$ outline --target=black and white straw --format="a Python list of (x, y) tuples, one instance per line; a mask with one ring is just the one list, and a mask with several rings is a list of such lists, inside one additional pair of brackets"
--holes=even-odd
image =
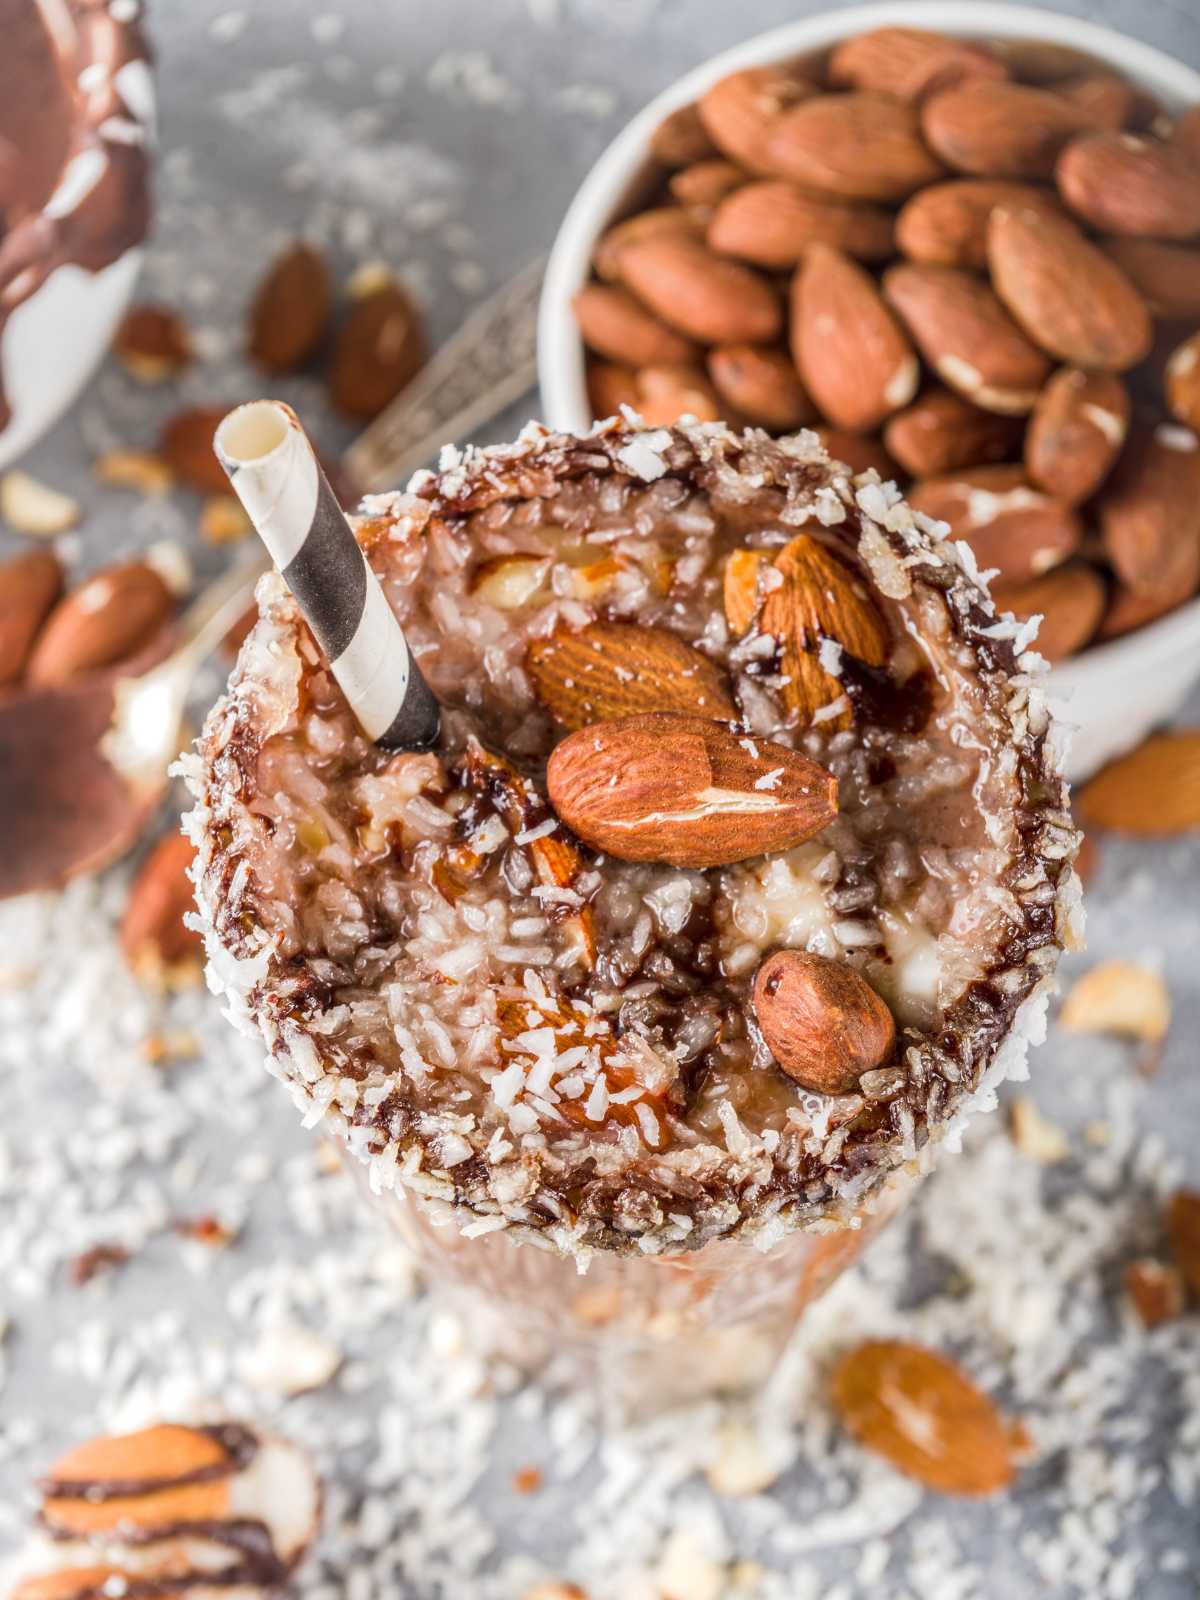
[(229, 412), (215, 432), (215, 450), (233, 488), (312, 629), (362, 729), (375, 743), (392, 748), (424, 748), (436, 740), (441, 722), (438, 704), (416, 665), (403, 632), (318, 463), (310, 443), (293, 410), (281, 402), (260, 399)]

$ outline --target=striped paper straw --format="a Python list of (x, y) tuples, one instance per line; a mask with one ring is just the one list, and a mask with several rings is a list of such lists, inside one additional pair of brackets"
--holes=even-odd
[(214, 449), (236, 493), (313, 631), (363, 731), (377, 744), (393, 748), (423, 748), (435, 742), (440, 728), (440, 708), (416, 664), (400, 626), (317, 461), (310, 443), (293, 410), (281, 401), (260, 400), (233, 409), (217, 427)]

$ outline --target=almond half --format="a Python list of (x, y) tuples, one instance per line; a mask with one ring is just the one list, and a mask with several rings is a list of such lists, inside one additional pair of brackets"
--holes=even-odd
[(547, 768), (547, 784), (551, 802), (562, 820), (591, 845), (621, 860), (662, 862), (700, 870), (793, 848), (826, 827), (837, 815), (837, 784), (832, 775), (813, 762), (777, 744), (734, 734), (725, 725), (694, 716), (663, 713), (617, 719), (578, 731), (557, 746)]
[(572, 731), (614, 718), (655, 711), (683, 712), (731, 720), (738, 716), (723, 673), (711, 660), (667, 630), (630, 624), (596, 623), (575, 632), (560, 629), (547, 638), (531, 641), (524, 662), (538, 698), (561, 725)]

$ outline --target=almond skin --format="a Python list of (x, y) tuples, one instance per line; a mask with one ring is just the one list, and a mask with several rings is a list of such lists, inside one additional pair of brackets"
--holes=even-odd
[(139, 382), (155, 384), (177, 376), (192, 359), (192, 348), (187, 326), (178, 312), (166, 305), (142, 304), (131, 308), (123, 318), (114, 341), (114, 352), (127, 372)]
[(1200, 233), (1200, 166), (1176, 147), (1134, 134), (1105, 132), (1077, 140), (1062, 152), (1055, 171), (1058, 188), (1069, 208), (1100, 232), (1184, 241)]
[(828, 68), (829, 81), (836, 86), (877, 92), (910, 102), (971, 78), (1006, 79), (1007, 69), (986, 45), (950, 38), (934, 32), (909, 27), (880, 27), (844, 40), (833, 49)]
[(787, 269), (797, 264), (813, 244), (828, 244), (862, 261), (883, 261), (893, 254), (893, 228), (891, 214), (881, 207), (812, 194), (784, 180), (762, 180), (745, 184), (720, 201), (708, 228), (707, 239), (711, 249), (769, 269)]
[(698, 106), (700, 118), (711, 139), (725, 155), (753, 173), (769, 174), (773, 171), (768, 154), (769, 134), (783, 112), (816, 92), (812, 84), (781, 66), (770, 65), (743, 69), (722, 79), (704, 94)]
[(183, 916), (194, 909), (194, 891), (188, 872), (195, 858), (194, 845), (181, 834), (168, 834), (153, 847), (133, 881), (120, 926), (120, 939), (127, 962), (135, 972), (150, 975), (199, 957), (203, 946), (201, 935), (183, 924)]
[(1066, 99), (1084, 114), (1097, 129), (1118, 131), (1125, 127), (1135, 115), (1137, 104), (1135, 92), (1128, 82), (1114, 74), (1106, 73), (1083, 74), (1055, 84), (1054, 92)]
[(1192, 107), (1177, 118), (1171, 131), (1170, 142), (1173, 148), (1193, 161), (1200, 161), (1200, 105)]
[(1100, 241), (1101, 247), (1120, 268), (1138, 291), (1153, 315), (1164, 320), (1192, 320), (1200, 317), (1200, 248), (1149, 239), (1110, 235)]
[(368, 421), (382, 412), (408, 383), (424, 363), (426, 352), (425, 337), (420, 315), (405, 289), (394, 280), (379, 285), (353, 302), (336, 332), (327, 376), (330, 398), (337, 409), (349, 417)]
[(1032, 487), (1018, 464), (976, 468), (959, 474), (917, 484), (907, 493), (911, 508), (950, 524), (952, 536), (969, 542), (981, 568), (997, 568), (1005, 582), (1023, 583), (1062, 563), (1079, 549), (1084, 533), (1076, 510)]
[(837, 814), (837, 783), (830, 773), (797, 753), (764, 740), (739, 737), (722, 724), (699, 717), (662, 713), (621, 719), (578, 730), (554, 749), (547, 770), (548, 793), (558, 815), (585, 841), (620, 860), (663, 862), (702, 870), (792, 848), (827, 827)]
[(822, 444), (833, 461), (844, 464), (854, 476), (874, 470), (885, 481), (896, 481), (902, 476), (898, 466), (879, 438), (873, 435), (856, 433), (847, 430), (823, 426), (815, 429)]
[(1042, 391), (1029, 422), (1024, 451), (1026, 469), (1032, 481), (1048, 493), (1072, 504), (1090, 498), (1110, 471), (1124, 445), (1130, 418), (1130, 398), (1123, 382), (1114, 375), (1065, 367), (1054, 374)]
[(563, 629), (529, 644), (524, 663), (538, 698), (561, 725), (573, 731), (601, 722), (645, 712), (670, 711), (732, 719), (737, 715), (723, 673), (710, 659), (665, 629), (595, 622), (574, 633)]
[(913, 404), (890, 419), (884, 427), (884, 444), (906, 473), (916, 478), (934, 477), (979, 465), (1010, 459), (1019, 449), (1023, 431), (1020, 419), (983, 411), (949, 389), (934, 387), (921, 394)]
[(1194, 431), (1200, 429), (1200, 332), (1193, 335), (1177, 347), (1168, 360), (1165, 375), (1165, 394), (1170, 411), (1177, 420)]
[(1084, 785), (1077, 798), (1077, 812), (1085, 825), (1147, 836), (1174, 836), (1200, 827), (1200, 730), (1186, 729), (1156, 734), (1128, 754), (1112, 762)]
[(714, 386), (723, 401), (738, 415), (757, 425), (779, 432), (787, 432), (815, 420), (817, 412), (792, 363), (781, 350), (752, 345), (719, 345), (708, 356), (708, 370)]
[(120, 662), (148, 645), (166, 623), (174, 607), (174, 599), (159, 572), (145, 563), (136, 561), (100, 570), (60, 600), (44, 623), (28, 663), (27, 677), (31, 686), (48, 687), (64, 683), (73, 677)]
[(621, 363), (592, 360), (587, 364), (587, 384), (589, 401), (594, 418), (600, 420), (618, 414), (622, 405), (627, 405), (636, 410), (638, 406), (637, 376), (633, 368)]
[(323, 257), (310, 245), (297, 240), (272, 262), (256, 292), (248, 317), (247, 351), (252, 360), (270, 374), (291, 373), (304, 365), (315, 353), (327, 331), (332, 309), (332, 293), (329, 272)]
[(671, 426), (682, 416), (691, 416), (701, 421), (719, 420), (725, 410), (702, 368), (692, 365), (646, 367), (637, 372), (635, 408), (649, 426)]
[(680, 206), (664, 206), (637, 213), (619, 222), (602, 235), (593, 252), (593, 265), (599, 277), (608, 283), (621, 281), (620, 256), (625, 246), (663, 233), (676, 233), (700, 243), (704, 238), (704, 226), (689, 212)]
[(666, 116), (651, 135), (650, 150), (655, 160), (670, 168), (680, 168), (712, 158), (718, 153), (705, 127), (696, 104), (689, 104), (678, 108)]
[(62, 591), (63, 570), (56, 556), (50, 550), (32, 550), (17, 556), (0, 566), (0, 688), (17, 681), (22, 675), (38, 632)]
[(954, 268), (897, 263), (884, 274), (883, 293), (909, 331), (928, 364), (946, 384), (983, 409), (1016, 416), (1030, 411), (1051, 368), (1047, 356), (1026, 336), (991, 290), (971, 274)]
[(229, 482), (213, 450), (213, 436), (225, 414), (225, 408), (203, 407), (181, 410), (167, 421), (160, 437), (159, 452), (180, 481), (203, 495), (228, 493)]
[(1136, 592), (1153, 593), (1176, 586), (1180, 573), (1192, 570), (1194, 545), (1200, 540), (1200, 448), (1188, 430), (1163, 428), (1151, 432), (1136, 429), (1102, 496), (1099, 507), (1101, 538), (1106, 555), (1121, 581)]
[(1012, 1432), (991, 1400), (953, 1363), (930, 1349), (897, 1341), (869, 1341), (844, 1354), (835, 1365), (831, 1378), (832, 1403), (844, 1425), (868, 1448), (887, 1459), (897, 1469), (942, 1493), (975, 1496), (991, 1495), (1008, 1486), (1015, 1475)]
[(886, 202), (902, 200), (917, 189), (945, 175), (922, 140), (915, 110), (885, 95), (862, 93), (817, 96), (784, 113), (772, 126), (768, 144), (769, 160), (777, 173), (811, 189), (849, 199)]
[(746, 173), (733, 162), (719, 157), (696, 163), (673, 175), (668, 186), (672, 197), (681, 205), (695, 209), (714, 208), (725, 196), (746, 182)]
[(619, 256), (623, 281), (656, 315), (683, 334), (702, 343), (771, 343), (780, 335), (782, 320), (779, 300), (769, 284), (751, 269), (720, 257), (676, 232), (656, 234), (624, 245)]
[(1200, 1297), (1200, 1190), (1179, 1189), (1173, 1195), (1167, 1209), (1166, 1220), (1167, 1237), (1178, 1268), (1193, 1296)]
[(961, 178), (930, 186), (916, 194), (902, 208), (896, 220), (896, 241), (901, 254), (918, 263), (987, 271), (987, 224), (996, 207), (1036, 209), (1062, 215), (1062, 208), (1053, 192), (1029, 184), (993, 179)]
[(1032, 210), (999, 208), (991, 216), (988, 235), (988, 258), (994, 289), (1017, 321), (1040, 346), (1067, 363), (1103, 371), (1123, 371), (1136, 364), (1149, 352), (1152, 336), (1151, 320), (1140, 295), (1114, 262), (1091, 243), (1073, 223)]
[(1040, 614), (1042, 620), (1034, 648), (1050, 662), (1062, 660), (1083, 648), (1095, 634), (1106, 604), (1106, 587), (1099, 574), (1084, 562), (1072, 561), (1020, 584), (994, 583), (992, 593), (997, 610), (1011, 612), (1023, 621)]
[(599, 355), (637, 367), (655, 364), (681, 364), (695, 359), (695, 346), (654, 317), (628, 290), (616, 285), (589, 283), (574, 296), (572, 306), (584, 343)]
[(792, 288), (791, 340), (793, 357), (806, 386), (823, 415), (836, 426), (853, 430), (869, 430), (912, 400), (919, 382), (920, 367), (910, 342), (868, 274), (848, 257), (824, 245), (813, 245), (797, 273)]
[(1118, 580), (1112, 585), (1107, 608), (1096, 637), (1099, 642), (1125, 635), (1151, 623), (1182, 605), (1200, 591), (1200, 539), (1191, 544), (1184, 543), (1185, 560), (1172, 561), (1167, 583), (1149, 590), (1140, 591), (1132, 589)]
[(1126, 1265), (1123, 1281), (1126, 1293), (1143, 1327), (1151, 1329), (1182, 1314), (1186, 1298), (1182, 1276), (1176, 1268), (1164, 1265), (1150, 1258), (1139, 1258)]
[(802, 1087), (820, 1094), (841, 1095), (856, 1092), (861, 1075), (879, 1066), (891, 1056), (895, 1042), (895, 1022), (886, 1004), (847, 962), (799, 950), (774, 951), (759, 967), (753, 983), (753, 1007), (763, 1038), (781, 1069)]
[(948, 167), (980, 177), (1050, 179), (1054, 175), (1056, 159), (1066, 143), (1094, 127), (1087, 113), (1052, 91), (1012, 83), (975, 80), (932, 97), (922, 109), (921, 126), (930, 148)]

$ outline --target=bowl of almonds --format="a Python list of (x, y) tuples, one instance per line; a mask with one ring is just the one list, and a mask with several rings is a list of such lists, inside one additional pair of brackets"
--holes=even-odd
[(910, 505), (968, 543), (1002, 610), (1042, 620), (1036, 647), (1054, 664), (1050, 691), (1077, 732), (1070, 773), (1081, 778), (1177, 710), (1200, 669), (1200, 72), (1116, 32), (1028, 7), (932, 3), (859, 7), (785, 26), (713, 59), (665, 91), (626, 127), (590, 172), (564, 220), (550, 261), (539, 322), (539, 370), (548, 421), (575, 430), (626, 405), (659, 427), (685, 414), (785, 434), (811, 427), (834, 456), (900, 484)]

